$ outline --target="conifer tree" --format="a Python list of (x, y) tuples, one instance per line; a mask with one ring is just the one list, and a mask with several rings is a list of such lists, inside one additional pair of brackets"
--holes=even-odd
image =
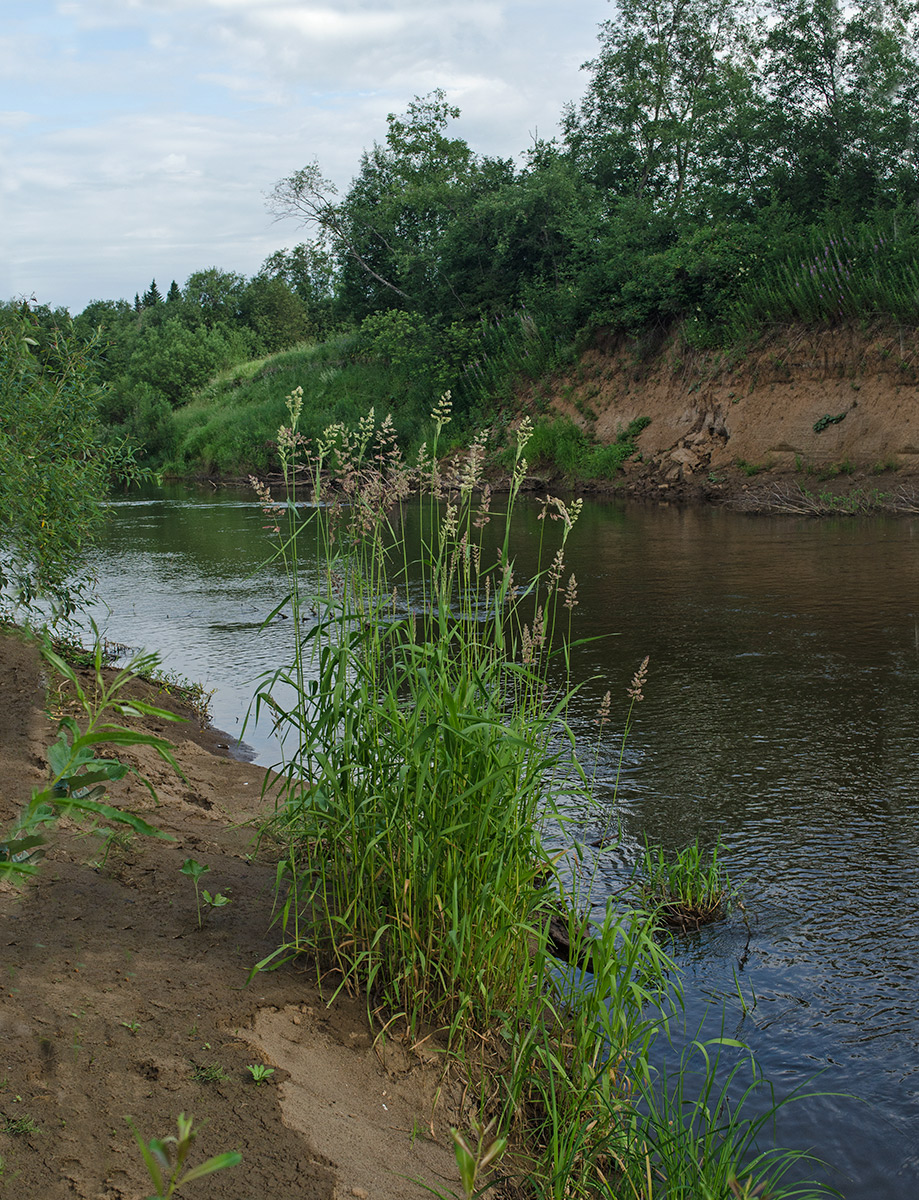
[(151, 283), (150, 287), (144, 294), (142, 304), (144, 308), (153, 307), (162, 302), (162, 297), (154, 278)]

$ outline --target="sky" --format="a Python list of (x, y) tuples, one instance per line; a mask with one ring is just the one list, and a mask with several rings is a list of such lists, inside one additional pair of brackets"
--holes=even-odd
[(252, 276), (270, 252), (302, 242), (309, 234), (291, 221), (275, 222), (264, 201), (276, 182), (315, 160), (343, 192), (358, 171), (361, 151), (385, 139), (387, 113), (404, 113), (412, 99), (441, 87), (463, 115), (449, 129), (479, 153), (519, 160), (534, 139), (555, 137), (564, 104), (580, 99), (588, 80), (579, 67), (596, 52), (598, 25), (615, 14), (604, 0), (172, 0), (0, 0), (0, 300), (28, 298), (78, 314), (91, 299), (130, 299), (156, 279), (160, 291), (211, 265)]

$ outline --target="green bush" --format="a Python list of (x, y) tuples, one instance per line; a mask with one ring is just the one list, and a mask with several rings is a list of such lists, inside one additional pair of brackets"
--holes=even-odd
[(8, 311), (0, 336), (0, 532), (0, 607), (33, 609), (40, 600), (50, 601), (54, 615), (71, 613), (92, 582), (87, 565), (87, 554), (103, 523), (102, 502), (115, 475), (129, 476), (136, 470), (127, 444), (106, 444), (98, 416), (99, 390), (94, 373), (95, 347), (60, 330), (43, 348), (33, 336), (33, 320), (26, 305), (17, 313)]

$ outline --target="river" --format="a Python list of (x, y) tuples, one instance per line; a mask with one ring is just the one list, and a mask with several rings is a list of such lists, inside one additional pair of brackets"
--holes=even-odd
[[(741, 911), (674, 947), (684, 978), (688, 1027), (739, 1037), (751, 1046), (780, 1097), (802, 1088), (822, 1093), (786, 1109), (777, 1134), (784, 1144), (811, 1149), (831, 1166), (825, 1178), (849, 1200), (913, 1200), (919, 1192), (919, 804), (919, 519), (903, 517), (808, 519), (755, 517), (710, 508), (654, 508), (588, 502), (569, 540), (568, 564), (578, 578), (577, 635), (594, 638), (574, 655), (576, 678), (586, 681), (571, 717), (594, 753), (593, 718), (607, 687), (613, 695), (613, 731), (598, 748), (597, 802), (574, 817), (573, 835), (587, 843), (621, 820), (622, 841), (599, 865), (599, 893), (622, 887), (645, 836), (673, 850), (698, 837), (708, 847), (721, 837), (731, 878), (741, 887), (747, 921)], [(172, 487), (116, 502), (97, 565), (101, 599), (94, 618), (113, 641), (160, 650), (165, 666), (215, 688), (213, 722), (238, 737), (258, 679), (289, 657), (293, 621), (261, 622), (285, 594), (279, 566), (261, 566), (269, 549), (259, 504), (244, 493)], [(617, 796), (611, 791), (629, 680), (645, 654), (651, 657), (644, 701), (637, 709)], [(522, 572), (533, 562), (539, 533), (535, 507), (523, 505), (513, 544)], [(268, 765), (277, 757), (269, 729), (249, 721), (244, 733), (252, 755)]]

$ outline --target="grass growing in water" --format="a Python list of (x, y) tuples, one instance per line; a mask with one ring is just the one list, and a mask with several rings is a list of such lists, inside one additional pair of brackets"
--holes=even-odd
[(640, 892), (644, 901), (652, 910), (656, 918), (669, 927), (684, 931), (696, 929), (724, 915), (731, 888), (730, 882), (719, 859), (720, 842), (713, 848), (711, 860), (707, 861), (697, 840), (669, 858), (661, 846), (651, 847), (646, 842), (642, 858), (644, 880), (640, 886)]
[[(257, 484), (291, 585), (275, 611), (291, 605), (300, 635), (293, 663), (267, 680), (255, 698), (287, 732), (272, 829), (286, 847), (277, 873), (281, 945), (255, 968), (268, 969), (307, 951), (345, 987), (365, 992), (371, 1013), (384, 1028), (401, 1021), (417, 1036), (439, 1030), (447, 1067), (461, 1071), (476, 1102), (478, 1127), (510, 1145), (500, 1164), (508, 1190), (549, 1197), (675, 1195), (654, 1155), (654, 1117), (634, 1105), (654, 1041), (681, 1000), (651, 916), (608, 909), (589, 931), (580, 896), (567, 894), (541, 840), (545, 826), (562, 820), (559, 799), (588, 786), (567, 720), (576, 580), (565, 564), (566, 543), (581, 507), (548, 496), (543, 503), (540, 566), (528, 579), (517, 578), (511, 552), (511, 519), (525, 473), (526, 426), (518, 434), (510, 491), (499, 514), (480, 479), (484, 449), (476, 440), (454, 486), (447, 488), (438, 466), (438, 442), (451, 414), (446, 396), (434, 413), (435, 438), (412, 465), (401, 457), (388, 419), (378, 429), (372, 413), (355, 428), (330, 427), (307, 456), (298, 426), (303, 396), (296, 389), (287, 400), (291, 423), (277, 435), (288, 488), (282, 505)], [(420, 555), (416, 562), (402, 529), (401, 505), (421, 493)], [(571, 961), (562, 965), (550, 951), (550, 911), (567, 913)], [(719, 1162), (732, 1163), (738, 1178), (749, 1146), (728, 1129)], [(776, 1163), (759, 1160), (750, 1168), (755, 1187), (776, 1179)], [(304, 457), (310, 481), (309, 505), (297, 503)], [(293, 688), (297, 702), (288, 710), (276, 699), (280, 682)], [(715, 1118), (701, 1107), (696, 1120), (708, 1129)]]

